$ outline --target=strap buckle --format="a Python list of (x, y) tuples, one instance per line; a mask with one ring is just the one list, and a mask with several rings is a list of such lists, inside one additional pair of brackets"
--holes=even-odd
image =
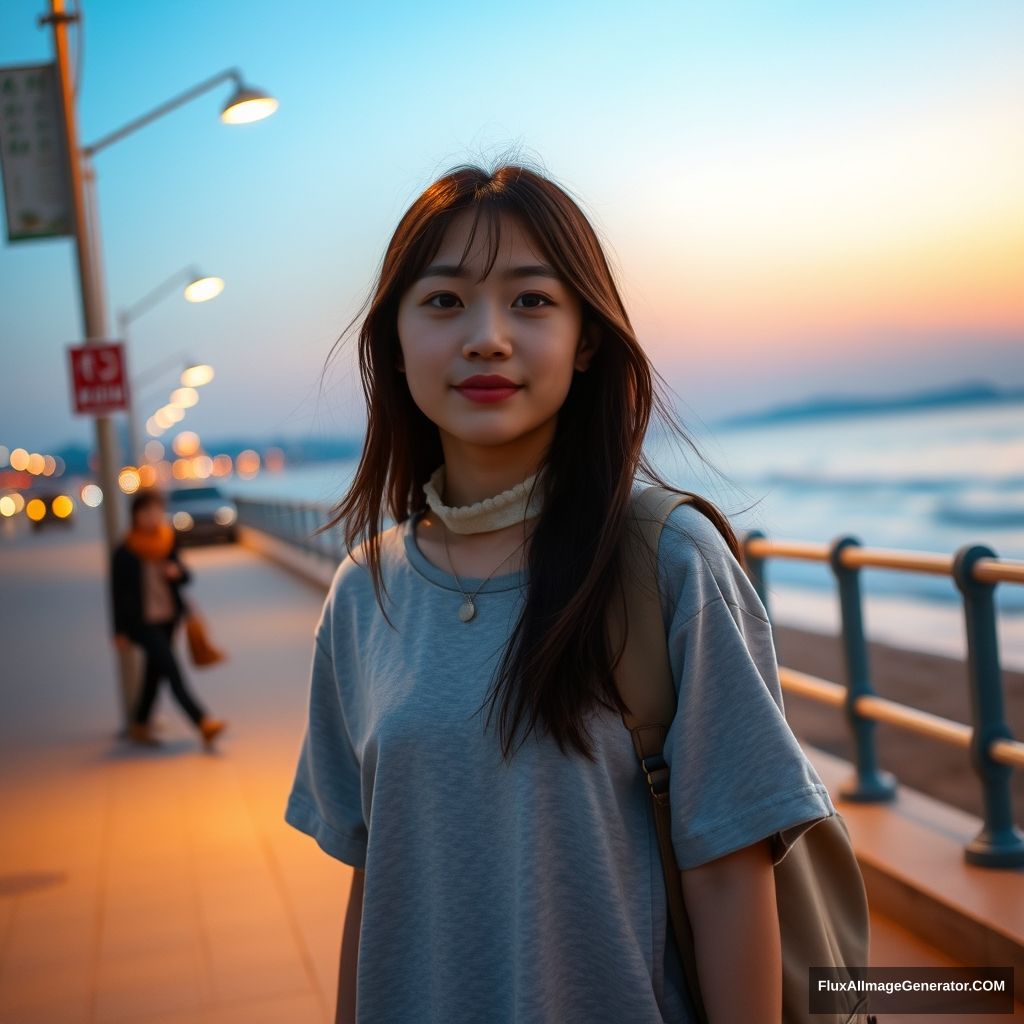
[(659, 796), (667, 792), (669, 780), (669, 769), (662, 752), (659, 752), (640, 759), (641, 765), (648, 785), (652, 793)]

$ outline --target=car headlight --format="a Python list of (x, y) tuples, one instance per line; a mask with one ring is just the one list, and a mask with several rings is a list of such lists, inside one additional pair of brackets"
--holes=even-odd
[(180, 531), (185, 531), (189, 530), (193, 527), (194, 523), (193, 517), (187, 511), (179, 510), (174, 513), (172, 517), (173, 526)]
[(214, 519), (219, 525), (226, 526), (233, 524), (237, 517), (237, 513), (234, 507), (225, 505), (218, 508), (214, 515)]

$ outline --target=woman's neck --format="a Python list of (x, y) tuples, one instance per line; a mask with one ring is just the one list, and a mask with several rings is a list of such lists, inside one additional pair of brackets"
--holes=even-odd
[(531, 437), (528, 443), (519, 443), (513, 446), (490, 447), (475, 445), (471, 447), (443, 438), (442, 443), (445, 472), (445, 489), (442, 497), (446, 505), (458, 507), (471, 505), (507, 491), (537, 472), (546, 450), (546, 444), (540, 445)]

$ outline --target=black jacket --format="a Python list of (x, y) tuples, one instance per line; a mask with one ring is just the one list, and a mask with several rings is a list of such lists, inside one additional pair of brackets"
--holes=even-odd
[[(115, 634), (123, 634), (135, 639), (143, 628), (143, 605), (141, 559), (123, 541), (113, 552), (111, 563), (111, 575), (113, 622)], [(179, 589), (191, 581), (191, 573), (179, 558), (177, 538), (175, 540), (168, 558), (181, 568), (183, 574), (178, 580), (168, 580), (178, 617), (185, 612), (185, 604)]]

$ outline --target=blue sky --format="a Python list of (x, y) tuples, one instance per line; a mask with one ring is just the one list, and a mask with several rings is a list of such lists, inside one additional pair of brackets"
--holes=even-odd
[[(433, 178), (458, 161), (490, 160), (509, 149), (546, 168), (578, 197), (604, 240), (641, 339), (692, 417), (706, 418), (837, 388), (892, 392), (984, 375), (1010, 385), (1024, 381), (1024, 4), (1008, 2), (726, 3), (313, 4), (254, 1), (163, 5), (84, 0), (81, 142), (91, 141), (216, 72), (233, 65), (281, 101), (277, 115), (257, 124), (228, 128), (216, 118), (229, 86), (204, 96), (96, 156), (109, 319), (177, 270), (194, 263), (228, 282), (220, 299), (198, 307), (171, 297), (135, 324), (132, 366), (143, 371), (179, 351), (214, 364), (218, 375), (182, 425), (210, 436), (354, 432), (362, 426), (352, 360), (343, 354), (318, 394), (322, 359), (365, 295), (387, 240), (404, 209)], [(0, 244), (0, 444), (38, 449), (92, 437), (88, 422), (69, 413), (64, 347), (82, 336), (71, 240)], [(44, 3), (9, 0), (0, 7), (0, 65), (48, 60), (51, 36), (35, 25)]]

